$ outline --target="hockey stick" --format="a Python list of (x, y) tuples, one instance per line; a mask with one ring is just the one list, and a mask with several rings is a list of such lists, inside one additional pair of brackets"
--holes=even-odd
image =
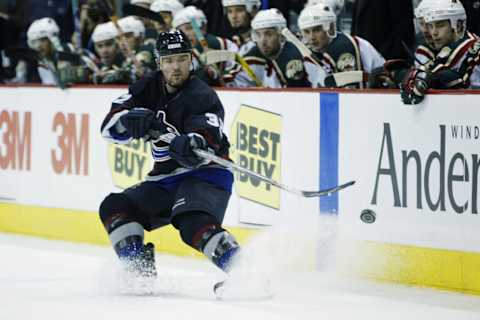
[(320, 63), (319, 63), (311, 50), (301, 41), (287, 28), (283, 28), (281, 31), (282, 35), (296, 47), (304, 57), (308, 57), (314, 64), (320, 67), (322, 67)]
[(339, 72), (327, 75), (324, 81), (326, 87), (344, 87), (348, 85), (358, 84), (359, 83), (368, 82), (369, 75), (365, 72), (358, 70), (357, 71), (353, 71)]
[(160, 23), (161, 25), (165, 25), (165, 22), (160, 14), (151, 10), (139, 6), (126, 3), (122, 8), (124, 15), (127, 16), (132, 15), (137, 16), (151, 20)]
[[(201, 149), (193, 149), (196, 155), (202, 158), (218, 164), (226, 168), (234, 170), (238, 172), (246, 174), (252, 177), (256, 178), (280, 189), (294, 194), (308, 198), (315, 197), (328, 196), (339, 191), (355, 184), (355, 181), (350, 181), (340, 185), (325, 189), (313, 191), (302, 190), (287, 186), (276, 181), (234, 163), (223, 158), (219, 157), (212, 153)], [(164, 142), (170, 143), (175, 136), (173, 133), (161, 134), (157, 131), (150, 131), (150, 135), (155, 138)]]
[(259, 79), (251, 68), (241, 55), (237, 53), (235, 57), (236, 61), (240, 64), (247, 74), (255, 83), (257, 87), (262, 87), (264, 86), (261, 80)]
[[(194, 32), (196, 40), (198, 41), (204, 53), (208, 52), (209, 51), (213, 49), (209, 48), (208, 43), (204, 35), (203, 34), (201, 29), (194, 17), (193, 17), (191, 18), (190, 19), (190, 23)], [(224, 86), (225, 82), (224, 84), (223, 76), (220, 70), (217, 66), (212, 64), (213, 65), (209, 65), (217, 74), (218, 75), (218, 79), (220, 86)], [(202, 62), (200, 59), (198, 60)]]
[(234, 61), (238, 62), (255, 84), (258, 87), (263, 87), (262, 81), (256, 76), (254, 72), (242, 56), (237, 53), (232, 52), (227, 50), (210, 50), (202, 54), (204, 63), (208, 65), (219, 63), (219, 62)]
[(208, 65), (224, 62), (233, 61), (235, 61), (235, 53), (227, 50), (209, 50), (209, 51), (202, 53), (201, 57), (202, 57), (203, 62)]
[(82, 47), (81, 34), (81, 24), (80, 20), (79, 1), (77, 0), (72, 0), (71, 2), (72, 8), (72, 12), (74, 28), (75, 42), (75, 47), (78, 52), (81, 52)]

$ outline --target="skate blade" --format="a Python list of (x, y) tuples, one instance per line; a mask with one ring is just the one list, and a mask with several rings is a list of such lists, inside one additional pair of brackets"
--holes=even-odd
[(214, 289), (215, 295), (218, 300), (227, 301), (254, 301), (269, 300), (275, 296), (271, 287), (270, 281), (262, 281), (261, 283), (249, 284), (237, 284), (226, 281), (223, 285), (221, 285)]

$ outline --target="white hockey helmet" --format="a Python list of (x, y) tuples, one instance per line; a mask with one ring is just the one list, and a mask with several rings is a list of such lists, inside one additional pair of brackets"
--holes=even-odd
[(150, 6), (152, 4), (153, 0), (130, 0), (130, 4), (135, 5), (139, 5), (144, 4), (146, 7), (147, 5)]
[(236, 6), (245, 6), (248, 13), (252, 13), (254, 6), (257, 10), (261, 8), (261, 1), (259, 0), (222, 0), (222, 3), (223, 7)]
[(424, 18), (427, 11), (429, 11), (430, 7), (436, 0), (422, 0), (415, 9), (414, 12), (415, 18), (418, 19)]
[(321, 26), (323, 29), (331, 39), (335, 38), (337, 35), (336, 20), (336, 16), (333, 12), (331, 8), (327, 5), (323, 3), (319, 3), (313, 6), (305, 7), (300, 14), (298, 20), (298, 25), (301, 30), (318, 26)]
[(60, 41), (59, 36), (60, 30), (56, 22), (52, 18), (46, 17), (34, 21), (29, 27), (27, 31), (27, 42), (28, 46), (32, 49), (38, 49), (38, 40), (44, 38), (48, 38), (55, 48), (58, 48), (60, 45)]
[(262, 10), (258, 12), (252, 21), (251, 24), (253, 30), (256, 30), (268, 28), (276, 28), (280, 30), (287, 27), (287, 22), (285, 18), (279, 10), (275, 8), (270, 9)]
[(97, 25), (94, 30), (91, 36), (93, 42), (96, 43), (103, 41), (115, 39), (118, 35), (118, 32), (113, 23), (114, 22), (105, 22), (107, 23), (102, 23)]
[(135, 37), (143, 37), (145, 34), (145, 27), (143, 23), (138, 19), (133, 16), (128, 16), (118, 20), (118, 23), (122, 32), (125, 33), (133, 33)]
[(424, 17), (426, 23), (431, 23), (437, 21), (445, 20), (449, 20), (451, 26), (460, 37), (464, 36), (458, 32), (458, 21), (464, 21), (464, 27), (463, 34), (466, 26), (466, 18), (467, 20), (466, 12), (463, 6), (459, 0), (434, 0), (425, 12)]
[(308, 0), (306, 4), (305, 3), (305, 8), (316, 5), (322, 3), (330, 7), (335, 14), (338, 15), (342, 12), (343, 8), (344, 8), (345, 0)]
[(177, 28), (179, 26), (187, 23), (191, 23), (191, 19), (194, 19), (200, 28), (201, 27), (207, 24), (207, 19), (203, 11), (194, 6), (187, 6), (176, 13), (174, 16), (172, 23), (173, 28)]
[(161, 12), (168, 12), (173, 16), (179, 11), (184, 8), (184, 5), (177, 0), (156, 0), (150, 5), (150, 10), (158, 13)]

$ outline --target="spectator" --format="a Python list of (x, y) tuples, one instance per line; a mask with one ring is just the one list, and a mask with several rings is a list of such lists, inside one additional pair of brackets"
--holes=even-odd
[(34, 21), (46, 17), (50, 17), (55, 20), (60, 29), (59, 37), (62, 42), (68, 42), (73, 32), (73, 23), (72, 12), (68, 0), (51, 0), (47, 1), (41, 0), (9, 0), (9, 10), (16, 21), (21, 21), (22, 23), (21, 27), (23, 31), (20, 39), (25, 40), (25, 33), (28, 26)]

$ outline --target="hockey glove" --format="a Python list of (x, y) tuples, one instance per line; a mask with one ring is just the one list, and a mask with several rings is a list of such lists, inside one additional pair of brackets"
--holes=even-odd
[(401, 98), (403, 103), (407, 105), (415, 105), (421, 103), (424, 99), (426, 92), (429, 87), (428, 74), (424, 71), (416, 68), (411, 70), (406, 76), (400, 87), (400, 92)]
[(151, 110), (143, 108), (133, 108), (126, 114), (120, 117), (119, 121), (126, 131), (129, 136), (135, 139), (145, 138), (147, 141), (151, 138), (150, 134), (152, 129), (153, 130), (162, 132), (166, 131), (165, 126), (163, 123), (156, 119), (155, 113)]
[(406, 75), (411, 69), (412, 65), (407, 61), (403, 59), (392, 59), (386, 61), (383, 66), (384, 71), (388, 74), (390, 78), (395, 84), (400, 89), (403, 79), (405, 79)]
[(171, 141), (169, 148), (169, 152), (171, 157), (175, 160), (181, 165), (187, 168), (197, 168), (202, 165), (208, 163), (208, 161), (200, 157), (195, 154), (194, 149), (201, 149), (206, 150), (208, 149), (207, 144), (205, 140), (201, 135), (195, 133), (191, 133), (187, 135), (184, 134), (177, 136)]

